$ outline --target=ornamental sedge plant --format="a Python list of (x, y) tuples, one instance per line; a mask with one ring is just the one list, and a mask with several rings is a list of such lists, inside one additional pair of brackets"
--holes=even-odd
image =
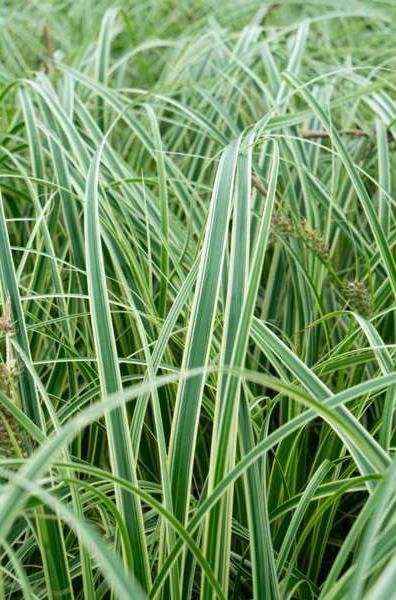
[(386, 600), (396, 597), (395, 318), (396, 284), (395, 161), (396, 119), (395, 6), (385, 0), (346, 2), (255, 1), (127, 2), (28, 3), (12, 0), (0, 9), (1, 30), (0, 279), (0, 599), (65, 600), (127, 599)]

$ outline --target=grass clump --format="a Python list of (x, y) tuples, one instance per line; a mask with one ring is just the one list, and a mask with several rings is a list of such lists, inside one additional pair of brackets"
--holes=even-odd
[(0, 269), (2, 356), (0, 367), (0, 598), (103, 599), (255, 599), (386, 600), (395, 597), (396, 568), (395, 361), (396, 230), (394, 217), (395, 61), (393, 49), (396, 15), (392, 2), (334, 3), (285, 1), (269, 4), (254, 1), (124, 2), (122, 9), (107, 2), (28, 3), (12, 0), (1, 8), (1, 80)]

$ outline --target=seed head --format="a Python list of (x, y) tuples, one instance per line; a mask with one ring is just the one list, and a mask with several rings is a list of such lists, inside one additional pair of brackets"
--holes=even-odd
[(287, 217), (278, 211), (277, 211), (272, 214), (271, 224), (274, 231), (282, 235), (289, 236), (295, 236), (295, 227), (293, 222)]
[(0, 329), (3, 331), (4, 335), (9, 336), (13, 335), (14, 333), (13, 327), (11, 319), (11, 307), (10, 298), (7, 298), (4, 309), (4, 315), (2, 319), (0, 319)]
[(326, 243), (318, 231), (313, 229), (305, 219), (301, 223), (301, 233), (303, 237), (309, 244), (313, 248), (314, 252), (326, 261), (328, 261), (330, 254), (329, 249)]
[(372, 307), (371, 306), (371, 299), (369, 290), (367, 284), (363, 281), (354, 280), (347, 282), (346, 286), (345, 293), (348, 303), (352, 310), (353, 310), (365, 317), (370, 315)]
[[(25, 430), (21, 428), (18, 422), (12, 414), (5, 408), (4, 404), (0, 402), (0, 456), (7, 457), (26, 457), (31, 449), (31, 445), (29, 437)], [(10, 339), (14, 333), (11, 317), (11, 308), (10, 299), (8, 298), (5, 304), (3, 317), (0, 321), (0, 329), (3, 333), (5, 338), (5, 362), (0, 363), (0, 391), (10, 399), (15, 400), (15, 392), (17, 388), (18, 377), (20, 373), (12, 356), (11, 343)]]

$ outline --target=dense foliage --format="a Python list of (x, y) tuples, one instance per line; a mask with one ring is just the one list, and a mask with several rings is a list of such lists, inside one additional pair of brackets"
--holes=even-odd
[(112, 8), (107, 0), (69, 2), (5, 0), (0, 10), (0, 145), (0, 290), (2, 299), (0, 389), (0, 597), (6, 599), (253, 599), (389, 600), (396, 597), (395, 331), (396, 262), (395, 181), (396, 100), (395, 10), (393, 1), (320, 2), (237, 0), (128, 1)]

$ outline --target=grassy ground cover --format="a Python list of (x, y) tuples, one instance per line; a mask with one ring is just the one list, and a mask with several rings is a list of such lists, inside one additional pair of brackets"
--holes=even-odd
[(392, 0), (356, 2), (226, 0), (130, 1), (114, 6), (107, 0), (69, 2), (8, 0), (0, 7), (0, 289), (1, 293), (0, 432), (0, 599), (241, 599), (389, 600), (396, 597), (395, 333), (396, 257), (395, 189), (396, 91), (396, 9)]

